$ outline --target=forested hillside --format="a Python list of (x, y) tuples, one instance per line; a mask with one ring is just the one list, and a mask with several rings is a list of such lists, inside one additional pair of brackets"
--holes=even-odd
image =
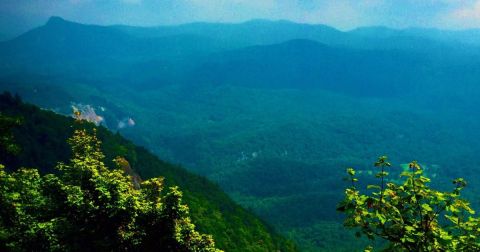
[[(475, 31), (454, 32), (420, 31), (414, 29), (396, 30), (373, 27), (344, 32), (324, 26), (260, 20), (237, 24), (217, 24), (199, 23), (176, 26), (144, 28), (135, 27), (82, 25), (53, 17), (48, 23), (13, 40), (0, 43), (0, 88), (19, 93), (27, 101), (59, 113), (70, 114), (73, 106), (101, 118), (98, 123), (145, 147), (165, 161), (182, 164), (189, 171), (211, 178), (238, 203), (250, 209), (282, 233), (296, 240), (301, 248), (308, 251), (350, 251), (358, 247), (353, 233), (343, 230), (341, 217), (331, 203), (340, 201), (344, 186), (339, 181), (346, 167), (356, 167), (362, 179), (372, 173), (371, 161), (380, 155), (389, 154), (398, 171), (413, 158), (421, 160), (425, 173), (435, 179), (434, 188), (446, 188), (454, 177), (472, 178), (466, 196), (475, 207), (479, 205), (478, 162), (480, 135), (479, 93), (480, 61)], [(156, 175), (157, 166), (145, 161), (152, 157), (136, 149), (138, 172), (147, 177)], [(186, 186), (186, 197), (196, 191)], [(210, 234), (209, 229), (199, 224), (200, 230)], [(229, 243), (221, 238), (216, 238), (218, 244)], [(173, 181), (183, 184), (183, 179), (174, 177)], [(106, 149), (107, 156), (114, 151)]]
[[(96, 127), (92, 124), (86, 122), (80, 127), (96, 128), (98, 136), (102, 143), (101, 148), (105, 154), (105, 162), (108, 167), (116, 167), (113, 160), (118, 156), (124, 157), (128, 162), (131, 168), (128, 172), (133, 175), (138, 174), (143, 180), (160, 176), (165, 178), (165, 186), (179, 186), (184, 193), (184, 200), (189, 206), (192, 220), (200, 231), (212, 235), (218, 247), (227, 251), (270, 251), (275, 250), (294, 251), (293, 245), (279, 236), (270, 228), (252, 214), (246, 211), (236, 204), (215, 185), (204, 178), (192, 174), (181, 167), (160, 160), (142, 147), (136, 146), (118, 134), (114, 134), (103, 127)], [(18, 119), (19, 123), (13, 130), (13, 141), (20, 148), (17, 153), (6, 152), (2, 149), (0, 163), (6, 166), (7, 170), (17, 170), (21, 167), (38, 167), (43, 174), (59, 172), (54, 169), (58, 162), (67, 162), (72, 154), (67, 142), (79, 125), (74, 125), (74, 119), (58, 115), (50, 111), (42, 110), (34, 106), (22, 103), (19, 97), (14, 97), (6, 93), (0, 96), (0, 114)]]
[[(81, 114), (76, 113), (75, 131), (67, 141), (71, 148), (71, 158), (66, 162), (58, 162), (55, 167), (57, 174), (40, 174), (39, 169), (22, 167), (14, 171), (5, 171), (4, 165), (0, 164), (0, 250), (5, 251), (99, 251), (108, 250), (121, 251), (142, 250), (222, 252), (217, 249), (211, 236), (197, 232), (189, 217), (189, 208), (182, 201), (182, 193), (176, 186), (164, 188), (164, 178), (158, 177), (142, 181), (138, 176), (132, 172), (128, 162), (125, 158), (117, 156), (114, 161), (116, 166), (112, 168), (105, 165), (99, 141), (96, 135), (96, 129), (84, 129)], [(21, 123), (21, 118), (6, 116), (0, 113), (0, 148), (3, 154), (7, 153), (16, 154), (22, 149), (15, 143), (11, 129)]]

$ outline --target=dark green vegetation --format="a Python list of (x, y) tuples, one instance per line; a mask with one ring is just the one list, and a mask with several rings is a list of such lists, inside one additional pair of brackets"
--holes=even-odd
[[(215, 185), (203, 178), (192, 174), (177, 166), (161, 161), (144, 149), (136, 146), (119, 135), (111, 133), (103, 127), (96, 128), (90, 123), (75, 124), (73, 119), (61, 116), (49, 111), (43, 111), (34, 106), (22, 104), (18, 98), (5, 94), (0, 96), (0, 106), (2, 133), (12, 140), (21, 148), (14, 153), (3, 148), (0, 153), (0, 162), (6, 166), (7, 171), (16, 170), (18, 173), (2, 172), (2, 203), (2, 211), (10, 211), (13, 202), (22, 208), (15, 213), (26, 214), (16, 218), (25, 221), (14, 227), (19, 229), (3, 229), (2, 237), (13, 246), (18, 242), (26, 241), (22, 246), (34, 243), (49, 244), (43, 249), (83, 246), (115, 247), (127, 249), (132, 246), (158, 246), (153, 242), (164, 242), (154, 236), (158, 230), (151, 225), (167, 225), (166, 221), (174, 219), (161, 219), (169, 208), (157, 211), (149, 197), (155, 198), (155, 195), (146, 195), (148, 188), (154, 189), (164, 183), (166, 188), (172, 188), (158, 197), (162, 205), (172, 204), (171, 209), (178, 211), (179, 225), (181, 231), (180, 240), (194, 242), (190, 244), (181, 244), (194, 248), (197, 241), (209, 248), (210, 241), (200, 237), (192, 228), (184, 207), (180, 202), (180, 194), (174, 186), (179, 186), (184, 193), (183, 201), (188, 204), (191, 219), (199, 231), (213, 236), (217, 247), (230, 251), (270, 251), (278, 249), (285, 251), (293, 250), (293, 246), (276, 235), (254, 216), (237, 205)], [(79, 154), (86, 151), (79, 142), (86, 141), (88, 145), (96, 144), (96, 140), (82, 131), (73, 131), (78, 128), (95, 129), (102, 143), (100, 148), (105, 152), (105, 166), (100, 161), (102, 154), (96, 151), (87, 155)], [(131, 188), (131, 183), (122, 176), (123, 171), (115, 170), (109, 171), (104, 167), (118, 167), (119, 163), (126, 172), (135, 176), (136, 172), (144, 179), (162, 176), (165, 180), (147, 180), (142, 183), (146, 191), (140, 192)], [(107, 224), (110, 219), (101, 224), (101, 214), (119, 217), (118, 227)], [(96, 184), (88, 186), (76, 178), (82, 174), (86, 176), (96, 176)], [(103, 194), (87, 198), (92, 194), (90, 186), (108, 189), (96, 190), (107, 195), (119, 195), (104, 201)], [(43, 174), (53, 172), (59, 176), (40, 176), (36, 170), (28, 170), (19, 167), (38, 167)], [(95, 233), (76, 233), (82, 225)], [(152, 220), (158, 219), (158, 223), (140, 223), (143, 217)], [(62, 201), (61, 191), (66, 189), (69, 201)], [(67, 144), (67, 140), (72, 134), (76, 136), (69, 141), (73, 144), (73, 153)], [(166, 241), (172, 249), (177, 250), (175, 241)], [(11, 135), (2, 129), (15, 125)], [(21, 228), (34, 228), (33, 233), (27, 233)], [(118, 162), (112, 162), (116, 156), (126, 157)], [(65, 219), (78, 222), (66, 226)], [(12, 218), (16, 215), (2, 213), (2, 219), (7, 216)], [(55, 223), (47, 221), (52, 216), (57, 216)], [(20, 234), (32, 234), (19, 241)], [(112, 242), (103, 244), (105, 236)], [(78, 202), (74, 200), (83, 197), (85, 201)], [(38, 221), (37, 225), (32, 225), (30, 221)], [(89, 235), (96, 236), (94, 243)], [(161, 215), (156, 219), (155, 210)], [(11, 178), (15, 183), (5, 182)], [(60, 160), (66, 165), (57, 165)], [(90, 162), (82, 159), (94, 159)], [(116, 233), (122, 237), (113, 237)], [(100, 212), (106, 209), (111, 212)], [(68, 213), (61, 210), (68, 209)], [(86, 204), (91, 201), (92, 205)]]
[[(480, 136), (480, 86), (480, 49), (475, 31), (453, 32), (406, 30), (400, 31), (374, 27), (344, 33), (326, 26), (304, 25), (285, 22), (253, 21), (241, 24), (198, 24), (153, 28), (84, 26), (53, 17), (48, 23), (17, 38), (0, 44), (0, 88), (17, 92), (28, 101), (64, 114), (71, 114), (71, 103), (90, 104), (105, 120), (104, 125), (152, 151), (163, 159), (184, 165), (188, 169), (213, 180), (240, 204), (251, 209), (283, 233), (293, 238), (304, 250), (350, 251), (358, 248), (353, 234), (344, 230), (341, 224), (343, 217), (335, 211), (334, 203), (341, 199), (343, 185), (337, 182), (346, 167), (357, 166), (359, 177), (368, 182), (368, 174), (372, 172), (370, 160), (385, 152), (395, 158), (394, 164), (406, 164), (413, 157), (423, 161), (424, 171), (434, 179), (433, 187), (446, 190), (450, 184), (449, 178), (462, 177), (469, 178), (470, 188), (465, 196), (478, 207), (478, 159)], [(134, 127), (117, 127), (129, 116), (137, 123)], [(470, 165), (460, 167), (467, 159)]]
[(5, 167), (0, 164), (0, 204), (1, 208), (0, 223), (0, 249), (12, 251), (97, 251), (104, 250), (127, 251), (135, 250), (190, 251), (221, 251), (216, 248), (211, 237), (197, 233), (188, 215), (188, 207), (182, 203), (182, 194), (177, 187), (169, 187), (167, 193), (163, 192), (163, 178), (153, 178), (142, 182), (134, 181), (132, 177), (126, 176), (122, 168), (128, 166), (128, 162), (119, 156), (116, 160), (118, 169), (109, 169), (102, 161), (104, 156), (100, 149), (100, 142), (96, 137), (96, 131), (89, 133), (85, 130), (75, 130), (73, 137), (69, 139), (73, 156), (67, 164), (59, 163), (56, 167), (60, 173), (58, 176), (51, 174), (41, 176), (37, 169), (22, 168), (13, 173), (5, 172)]
[[(345, 199), (340, 203), (338, 210), (346, 214), (345, 226), (358, 229), (357, 236), (366, 235), (369, 239), (382, 238), (389, 242), (386, 246), (386, 251), (480, 251), (480, 219), (474, 216), (475, 212), (468, 201), (460, 198), (460, 193), (467, 184), (464, 179), (460, 178), (453, 180), (454, 188), (452, 192), (443, 192), (431, 189), (428, 184), (431, 180), (423, 174), (423, 170), (415, 160), (408, 165), (408, 170), (401, 172), (400, 177), (404, 177), (400, 183), (387, 181), (391, 164), (386, 157), (382, 155), (374, 165), (380, 170), (375, 175), (381, 182), (377, 185), (368, 185), (367, 189), (372, 191), (367, 194), (361, 194), (357, 187), (359, 180), (355, 177), (356, 171), (352, 168), (347, 169), (348, 176), (347, 180), (351, 182), (351, 186), (345, 190)], [(373, 247), (369, 246), (365, 251), (372, 251)]]

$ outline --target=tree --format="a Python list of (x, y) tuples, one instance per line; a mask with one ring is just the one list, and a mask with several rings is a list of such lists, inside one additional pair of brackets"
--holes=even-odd
[(0, 155), (4, 155), (7, 153), (17, 153), (21, 150), (20, 149), (14, 142), (14, 138), (11, 129), (16, 126), (20, 125), (21, 121), (19, 118), (10, 117), (2, 115), (2, 113), (0, 113)]
[(116, 250), (207, 251), (218, 251), (211, 236), (198, 233), (190, 220), (188, 207), (182, 203), (182, 194), (177, 187), (171, 187), (165, 194), (162, 177), (142, 181), (135, 180), (121, 169), (125, 165), (126, 159), (116, 158), (119, 167), (110, 170), (103, 162), (104, 156), (100, 149), (100, 142), (97, 138), (95, 128), (91, 134), (84, 129), (76, 130), (69, 140), (73, 155), (69, 162), (58, 164), (56, 168), (60, 171), (59, 175), (48, 174), (43, 176), (35, 169), (22, 168), (15, 172), (7, 172), (0, 164), (0, 250), (24, 251), (93, 251)]
[[(345, 190), (345, 197), (338, 206), (338, 210), (346, 215), (344, 226), (357, 229), (357, 236), (365, 235), (370, 239), (380, 238), (388, 241), (388, 249), (395, 251), (480, 251), (480, 220), (474, 216), (475, 212), (471, 208), (468, 201), (460, 198), (460, 193), (467, 183), (461, 178), (453, 180), (454, 187), (451, 192), (443, 192), (429, 188), (430, 179), (423, 175), (423, 170), (415, 160), (409, 164), (409, 170), (401, 173), (402, 182), (398, 183), (390, 182), (385, 183), (388, 173), (385, 169), (391, 166), (384, 155), (374, 164), (381, 169), (375, 176), (381, 180), (380, 185), (368, 185), (367, 189), (372, 191), (363, 195), (357, 188), (358, 180), (356, 176), (356, 171), (352, 168), (347, 169), (348, 179), (352, 185)], [(368, 247), (365, 251), (371, 251), (372, 247)]]

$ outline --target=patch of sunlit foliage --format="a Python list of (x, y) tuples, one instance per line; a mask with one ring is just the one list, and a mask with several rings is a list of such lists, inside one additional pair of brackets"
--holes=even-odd
[[(381, 169), (374, 177), (380, 179), (380, 185), (370, 185), (366, 188), (372, 192), (364, 194), (357, 189), (358, 180), (355, 175), (356, 171), (352, 168), (347, 169), (348, 179), (352, 185), (345, 190), (345, 197), (337, 209), (346, 215), (344, 225), (357, 230), (357, 236), (365, 235), (370, 239), (381, 238), (389, 242), (388, 249), (395, 251), (480, 251), (480, 219), (475, 216), (469, 202), (459, 197), (460, 193), (466, 185), (465, 180), (461, 178), (453, 180), (454, 188), (451, 192), (443, 192), (435, 190), (429, 187), (430, 178), (424, 176), (421, 166), (415, 161), (411, 162), (408, 170), (401, 173), (403, 181), (399, 183), (386, 182), (388, 174), (385, 170), (392, 165), (387, 161), (387, 157), (383, 156), (374, 165)], [(373, 249), (370, 245), (365, 251), (370, 251)]]
[[(82, 129), (75, 131), (69, 142), (73, 154), (69, 162), (58, 164), (56, 168), (60, 171), (57, 175), (50, 174), (42, 176), (37, 169), (22, 168), (15, 172), (7, 172), (4, 166), (0, 165), (0, 250), (39, 251), (118, 251), (124, 250), (171, 251), (218, 251), (211, 236), (198, 233), (189, 216), (189, 209), (182, 201), (182, 194), (177, 187), (171, 187), (165, 190), (162, 178), (153, 178), (140, 183), (140, 188), (134, 184), (131, 176), (127, 175), (122, 168), (110, 169), (102, 162), (104, 156), (100, 149), (100, 143), (94, 131), (90, 133)], [(7, 119), (2, 118), (2, 123)]]

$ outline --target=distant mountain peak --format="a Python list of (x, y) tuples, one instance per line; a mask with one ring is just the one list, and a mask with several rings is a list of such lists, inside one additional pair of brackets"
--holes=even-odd
[(72, 29), (72, 27), (76, 27), (87, 26), (87, 25), (72, 21), (64, 19), (64, 18), (57, 16), (51, 16), (45, 25), (46, 27), (59, 28)]
[(51, 17), (50, 17), (46, 24), (47, 25), (52, 25), (64, 23), (65, 23), (69, 22), (67, 21), (61, 17), (57, 16), (53, 16)]

